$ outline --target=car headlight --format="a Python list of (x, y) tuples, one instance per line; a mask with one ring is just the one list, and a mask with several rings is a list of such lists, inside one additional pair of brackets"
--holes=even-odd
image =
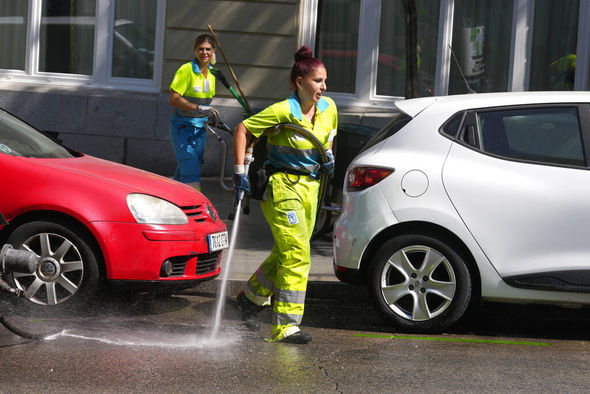
[(135, 193), (127, 195), (127, 204), (132, 214), (138, 223), (151, 224), (184, 224), (188, 223), (188, 218), (179, 207), (163, 199), (148, 195)]

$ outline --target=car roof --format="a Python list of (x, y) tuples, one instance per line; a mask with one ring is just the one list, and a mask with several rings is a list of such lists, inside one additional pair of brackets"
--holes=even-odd
[(465, 109), (472, 109), (485, 107), (528, 104), (590, 102), (590, 92), (580, 91), (540, 91), (536, 92), (514, 92), (492, 93), (482, 93), (444, 96), (428, 97), (396, 101), (395, 106), (402, 111), (412, 117), (414, 117), (427, 108), (435, 103), (438, 105), (443, 105), (447, 108), (457, 111)]

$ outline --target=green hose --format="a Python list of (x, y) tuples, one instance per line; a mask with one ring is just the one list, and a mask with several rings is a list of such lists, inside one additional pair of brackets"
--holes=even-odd
[(233, 88), (233, 87), (230, 86), (228, 89), (230, 92), (234, 97), (240, 104), (244, 110), (244, 115), (248, 117), (251, 116), (250, 110), (248, 108), (246, 104), (242, 98), (237, 94)]

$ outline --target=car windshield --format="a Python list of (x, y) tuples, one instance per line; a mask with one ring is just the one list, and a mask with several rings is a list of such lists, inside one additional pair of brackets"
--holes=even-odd
[(408, 115), (396, 109), (393, 114), (393, 118), (380, 130), (368, 141), (361, 151), (362, 152), (392, 136), (393, 135), (407, 124), (412, 118)]
[(24, 122), (4, 111), (0, 109), (0, 153), (15, 156), (31, 158), (70, 158), (74, 156), (64, 147), (55, 142)]

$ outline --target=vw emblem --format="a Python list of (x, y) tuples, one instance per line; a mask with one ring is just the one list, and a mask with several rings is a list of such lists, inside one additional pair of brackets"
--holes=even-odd
[(217, 217), (213, 208), (209, 205), (207, 205), (206, 208), (208, 214), (215, 223), (217, 221)]

